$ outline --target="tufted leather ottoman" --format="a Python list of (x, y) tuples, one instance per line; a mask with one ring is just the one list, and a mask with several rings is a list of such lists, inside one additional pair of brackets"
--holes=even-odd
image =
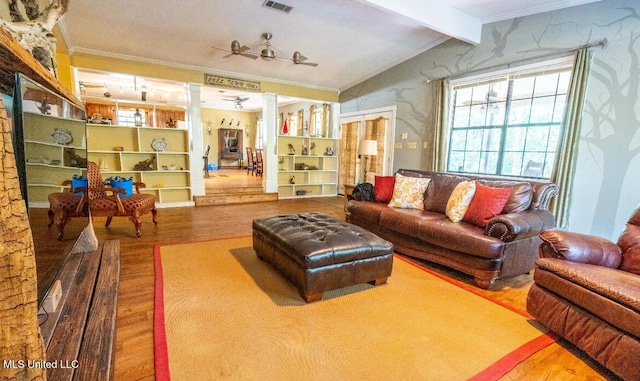
[(258, 257), (268, 262), (290, 280), (298, 289), (301, 296), (307, 303), (320, 300), (324, 292), (331, 290), (366, 282), (376, 285), (384, 284), (391, 274), (393, 259), (393, 245), (362, 228), (318, 213), (282, 215), (253, 220), (253, 247)]

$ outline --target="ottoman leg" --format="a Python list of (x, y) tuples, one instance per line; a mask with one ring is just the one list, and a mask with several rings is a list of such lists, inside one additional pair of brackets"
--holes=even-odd
[(307, 303), (311, 303), (322, 299), (323, 295), (322, 291), (321, 293), (308, 294), (306, 295), (301, 294), (301, 296), (305, 301)]
[(369, 283), (372, 285), (376, 286), (384, 284), (387, 282), (388, 277), (382, 277), (384, 278), (379, 278), (372, 281), (368, 282)]

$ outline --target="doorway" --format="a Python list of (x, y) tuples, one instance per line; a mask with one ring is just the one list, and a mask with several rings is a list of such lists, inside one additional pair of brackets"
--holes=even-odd
[[(339, 118), (341, 142), (340, 146), (340, 172), (338, 188), (338, 193), (344, 194), (344, 184), (355, 184), (365, 181), (372, 182), (375, 175), (387, 176), (392, 174), (393, 164), (396, 106), (360, 111), (352, 113), (341, 114)], [(365, 159), (358, 154), (358, 148), (363, 140), (375, 140), (376, 153), (367, 157), (365, 169)]]

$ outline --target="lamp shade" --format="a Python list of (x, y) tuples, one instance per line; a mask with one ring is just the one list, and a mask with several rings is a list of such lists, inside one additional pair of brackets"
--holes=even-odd
[(361, 140), (358, 149), (357, 153), (360, 155), (377, 155), (377, 141), (375, 140)]

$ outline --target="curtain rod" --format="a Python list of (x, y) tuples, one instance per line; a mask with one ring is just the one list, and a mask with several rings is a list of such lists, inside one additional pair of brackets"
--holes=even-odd
[(567, 53), (572, 53), (584, 48), (589, 48), (599, 46), (605, 48), (608, 42), (607, 37), (597, 42), (585, 44), (575, 48), (567, 49), (537, 56), (518, 60), (507, 63), (500, 64), (483, 68), (460, 72), (454, 75), (432, 79), (427, 81), (427, 83), (437, 80), (444, 80), (446, 79), (451, 80), (469, 76), (472, 75), (481, 73), (499, 68), (509, 68), (515, 64), (526, 62), (542, 58), (547, 58), (558, 57)]

